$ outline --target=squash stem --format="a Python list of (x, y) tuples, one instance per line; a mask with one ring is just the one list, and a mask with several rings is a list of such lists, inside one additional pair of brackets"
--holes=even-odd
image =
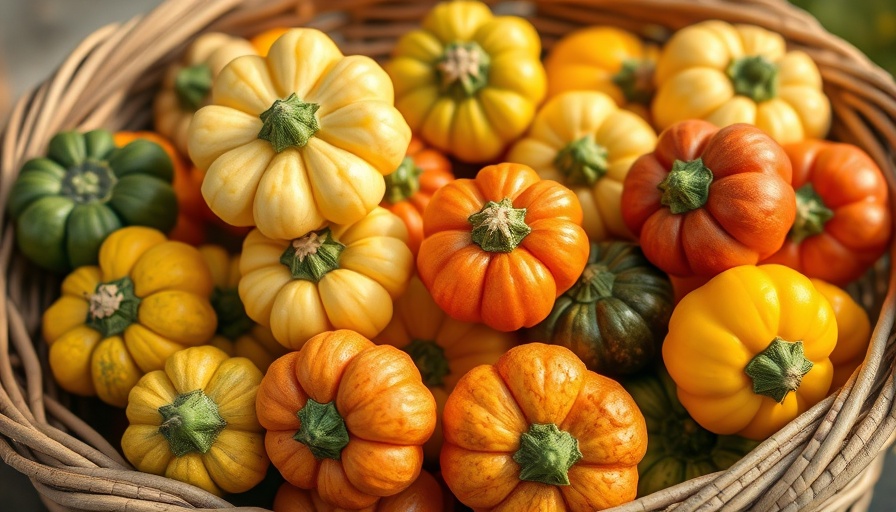
[(608, 153), (606, 148), (596, 143), (592, 136), (586, 136), (568, 144), (558, 152), (553, 162), (556, 168), (566, 176), (566, 185), (581, 185), (592, 186), (606, 174), (608, 165), (607, 161)]
[(271, 107), (260, 115), (263, 125), (258, 135), (259, 139), (270, 141), (277, 154), (290, 147), (300, 148), (305, 146), (311, 138), (320, 128), (316, 113), (321, 105), (301, 101), (294, 92), (286, 100), (277, 99)]
[(773, 99), (777, 96), (779, 81), (778, 65), (761, 56), (748, 56), (732, 60), (727, 69), (727, 74), (731, 81), (736, 94), (748, 97), (757, 103)]
[(307, 446), (317, 460), (321, 460), (325, 458), (339, 460), (343, 448), (349, 443), (349, 435), (343, 419), (337, 410), (334, 402), (322, 404), (310, 398), (297, 414), (301, 424), (300, 428), (293, 437), (297, 441)]
[(477, 213), (470, 215), (468, 219), (472, 226), (472, 240), (484, 250), (490, 252), (512, 252), (532, 230), (525, 222), (526, 208), (514, 208), (509, 198), (505, 198), (498, 202), (490, 201)]
[(217, 404), (201, 390), (196, 390), (176, 396), (173, 403), (160, 407), (158, 411), (164, 419), (158, 431), (168, 440), (170, 451), (178, 457), (194, 452), (207, 453), (226, 426), (226, 422), (220, 415)]
[(644, 105), (649, 104), (654, 92), (653, 78), (655, 69), (655, 63), (647, 59), (640, 59), (628, 58), (623, 61), (620, 71), (611, 77), (612, 82), (619, 87), (628, 103), (636, 103)]
[(490, 61), (489, 55), (475, 42), (454, 42), (447, 45), (443, 54), (436, 66), (436, 71), (440, 78), (444, 89), (458, 91), (461, 96), (471, 97), (488, 84)]
[(420, 176), (423, 170), (417, 166), (411, 157), (406, 156), (396, 170), (385, 177), (386, 189), (384, 199), (390, 204), (395, 204), (406, 200), (413, 196), (420, 188)]
[(93, 159), (87, 159), (80, 163), (70, 167), (66, 170), (61, 182), (61, 193), (77, 203), (89, 203), (96, 202), (105, 203), (111, 199), (113, 189), (118, 180), (107, 162)]
[(779, 403), (783, 402), (787, 394), (798, 389), (802, 379), (813, 367), (813, 363), (804, 357), (803, 341), (789, 342), (777, 336), (765, 350), (755, 355), (746, 366), (744, 371), (753, 381), (753, 389), (754, 393), (770, 397)]
[(576, 302), (589, 304), (612, 296), (613, 287), (616, 278), (615, 274), (607, 269), (606, 265), (600, 264), (588, 264), (579, 279), (571, 288), (567, 293), (576, 300)]
[(421, 374), (424, 384), (430, 388), (435, 387), (442, 386), (444, 381), (444, 377), (450, 373), (448, 361), (445, 355), (444, 349), (433, 341), (415, 339), (409, 344), (401, 349), (409, 354)]
[(243, 304), (236, 288), (222, 289), (216, 286), (210, 297), (210, 301), (218, 319), (217, 333), (231, 341), (235, 341), (241, 336), (248, 332), (255, 324), (247, 315)]
[(807, 238), (823, 233), (825, 224), (834, 217), (834, 212), (826, 206), (822, 198), (815, 190), (811, 183), (806, 183), (796, 191), (796, 217), (788, 237), (797, 245)]
[(578, 447), (578, 440), (568, 432), (559, 430), (555, 424), (531, 424), (528, 431), (520, 435), (520, 448), (514, 453), (513, 458), (520, 466), (520, 480), (538, 482), (549, 485), (569, 485), (568, 470), (583, 457)]
[(712, 171), (704, 165), (701, 157), (697, 159), (685, 162), (676, 159), (670, 172), (657, 188), (662, 191), (661, 204), (668, 206), (672, 214), (681, 214), (702, 207), (709, 198), (709, 189), (714, 177)]
[(104, 338), (121, 334), (126, 328), (137, 320), (138, 310), (141, 299), (134, 294), (134, 288), (132, 280), (127, 276), (117, 280), (105, 283), (100, 283), (93, 294), (89, 298), (89, 307), (86, 325), (100, 332)]
[(290, 244), (281, 255), (280, 262), (289, 268), (293, 279), (302, 279), (318, 283), (328, 272), (339, 268), (339, 257), (345, 246), (334, 239), (329, 228), (318, 231), (310, 232), (302, 237), (292, 240)]
[(181, 68), (175, 78), (174, 89), (181, 107), (186, 111), (194, 112), (203, 106), (205, 100), (211, 89), (213, 81), (212, 73), (210, 67), (206, 64), (198, 64), (193, 66)]

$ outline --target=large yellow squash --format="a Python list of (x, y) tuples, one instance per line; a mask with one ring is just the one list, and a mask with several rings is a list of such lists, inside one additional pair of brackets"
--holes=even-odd
[(420, 29), (408, 33), (400, 39), (386, 68), (395, 84), (396, 104), (415, 133), (419, 133), (429, 144), (468, 162), (485, 162), (497, 158), (508, 144), (526, 130), (546, 92), (546, 75), (540, 60), (541, 43), (538, 34), (529, 22), (517, 16), (494, 16), (485, 4), (477, 1), (463, 0), (439, 3), (426, 17)]
[(782, 144), (801, 141), (806, 138), (824, 138), (830, 126), (831, 110), (829, 101), (822, 90), (822, 80), (817, 66), (808, 55), (800, 51), (787, 51), (783, 37), (776, 33), (752, 25), (732, 25), (722, 21), (712, 20), (689, 26), (677, 32), (664, 47), (658, 60), (655, 76), (657, 91), (651, 109), (656, 128), (663, 129), (684, 119), (701, 118), (722, 127), (741, 122), (756, 125)]
[(49, 361), (54, 377), (63, 389), (79, 395), (94, 396), (111, 405), (125, 407), (129, 391), (145, 373), (162, 368), (166, 359), (172, 354), (187, 347), (206, 343), (213, 337), (217, 324), (216, 314), (208, 299), (212, 289), (211, 275), (198, 250), (181, 242), (168, 241), (162, 233), (151, 228), (131, 226), (112, 232), (99, 249), (99, 266), (82, 266), (73, 271), (62, 283), (62, 295), (44, 313), (42, 320), (43, 335), (50, 346)]
[(787, 267), (770, 264), (760, 266), (746, 265), (732, 268), (721, 273), (683, 298), (673, 312), (662, 348), (663, 360), (677, 387), (678, 398), (694, 420), (711, 432), (722, 435), (736, 434), (755, 440), (763, 440), (827, 396), (835, 370), (830, 358), (838, 339), (838, 326), (834, 310), (826, 298), (807, 277)]
[(362, 220), (353, 224), (329, 226), (290, 240), (269, 238), (256, 229), (249, 233), (244, 242), (240, 265), (239, 293), (249, 317), (261, 324), (270, 327), (276, 340), (288, 348), (298, 350), (314, 335), (330, 330), (349, 329), (371, 339), (383, 330), (392, 318), (394, 300), (404, 292), (414, 268), (414, 260), (407, 243), (407, 230), (402, 220), (384, 208), (378, 207)]
[(411, 136), (409, 127), (393, 104), (393, 87), (388, 75), (370, 58), (358, 55), (344, 56), (329, 37), (314, 28), (290, 29), (274, 43), (267, 56), (242, 56), (229, 63), (214, 81), (211, 104), (201, 109), (194, 116), (189, 133), (189, 153), (195, 164), (206, 172), (201, 191), (211, 210), (227, 223), (237, 226), (255, 226), (269, 238), (296, 239), (329, 223), (349, 224), (360, 220), (382, 201), (385, 189), (384, 176), (396, 170), (405, 155)]

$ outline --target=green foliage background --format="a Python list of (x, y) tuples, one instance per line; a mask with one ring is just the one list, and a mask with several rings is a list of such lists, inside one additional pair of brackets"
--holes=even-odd
[(896, 0), (791, 0), (792, 3), (812, 13), (828, 31), (843, 38), (853, 44), (891, 74), (896, 76)]

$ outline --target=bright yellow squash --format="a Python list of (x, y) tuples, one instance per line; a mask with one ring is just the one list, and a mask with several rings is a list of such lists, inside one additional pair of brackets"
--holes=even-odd
[(369, 56), (344, 56), (328, 36), (313, 28), (290, 29), (274, 43), (266, 57), (252, 55), (240, 57), (230, 62), (214, 81), (211, 104), (197, 111), (189, 130), (189, 154), (199, 168), (207, 171), (200, 191), (213, 212), (230, 225), (255, 226), (267, 237), (294, 240), (329, 223), (347, 224), (359, 221), (382, 201), (385, 189), (384, 176), (395, 171), (404, 157), (410, 141), (410, 128), (393, 105), (393, 87), (388, 75)]
[(216, 314), (208, 299), (213, 287), (210, 272), (197, 249), (180, 242), (168, 241), (162, 233), (151, 228), (131, 226), (114, 231), (102, 244), (99, 251), (99, 266), (81, 266), (67, 276), (62, 284), (62, 295), (44, 313), (42, 319), (43, 335), (50, 346), (49, 363), (55, 379), (65, 391), (84, 396), (97, 396), (108, 404), (124, 408), (130, 390), (145, 373), (160, 369), (171, 354), (184, 348), (207, 343), (213, 337), (217, 324)]
[(830, 126), (831, 114), (830, 102), (822, 90), (822, 80), (816, 64), (808, 55), (800, 51), (786, 51), (784, 38), (776, 33), (751, 25), (733, 25), (720, 21), (712, 20), (689, 26), (675, 33), (663, 48), (657, 63), (655, 79), (658, 88), (650, 111), (657, 128), (664, 129), (678, 121), (694, 118), (704, 119), (722, 127), (741, 122), (755, 125), (783, 144), (802, 141), (807, 138), (824, 138)]
[(633, 111), (646, 118), (654, 90), (653, 76), (659, 51), (656, 45), (646, 43), (633, 33), (611, 26), (590, 26), (570, 33), (562, 38), (553, 46), (544, 63), (548, 82), (547, 98), (551, 98), (564, 92), (577, 90), (602, 92), (610, 96), (617, 105)]
[(389, 344), (401, 349), (410, 355), (422, 376), (423, 382), (429, 389), (436, 401), (438, 414), (436, 428), (431, 438), (423, 445), (425, 458), (432, 462), (437, 462), (442, 444), (441, 418), (444, 404), (460, 378), (474, 367), (483, 364), (492, 365), (507, 351), (516, 346), (518, 341), (515, 333), (500, 332), (481, 324), (460, 322), (452, 318), (439, 308), (419, 278), (415, 276), (411, 280), (407, 290), (395, 303), (392, 321), (373, 341), (378, 344)]
[(611, 97), (603, 93), (590, 91), (570, 91), (551, 98), (539, 111), (526, 137), (515, 143), (508, 153), (507, 160), (528, 165), (544, 179), (560, 182), (575, 192), (583, 209), (583, 227), (592, 242), (623, 238), (634, 239), (622, 219), (620, 206), (623, 183), (633, 161), (642, 155), (653, 151), (656, 145), (657, 137), (652, 127), (641, 117), (627, 110), (619, 109)]
[(517, 16), (495, 16), (483, 2), (467, 0), (438, 3), (424, 19), (421, 28), (408, 33), (399, 40), (386, 67), (395, 85), (396, 105), (412, 129), (431, 145), (464, 161), (481, 163), (497, 158), (511, 142), (526, 130), (545, 94), (546, 77), (540, 58), (541, 45), (538, 34), (529, 22)]
[(662, 350), (666, 366), (677, 387), (678, 398), (696, 422), (708, 430), (721, 435), (735, 434), (761, 441), (827, 396), (835, 370), (829, 358), (837, 342), (838, 330), (835, 315), (828, 301), (804, 275), (782, 265), (737, 266), (721, 273), (683, 298), (673, 312)]
[(255, 408), (256, 394), (263, 375), (252, 362), (242, 357), (230, 358), (226, 353), (212, 346), (187, 348), (172, 355), (161, 370), (149, 373), (140, 379), (129, 395), (126, 413), (129, 423), (120, 443), (126, 457), (137, 470), (192, 484), (216, 495), (244, 492), (258, 484), (264, 477), (270, 462), (264, 447), (264, 432), (257, 419)]
[(264, 373), (270, 364), (277, 358), (285, 354), (287, 350), (277, 342), (269, 328), (260, 325), (250, 319), (247, 314), (238, 293), (238, 286), (240, 278), (239, 265), (240, 255), (231, 255), (223, 247), (215, 245), (203, 245), (198, 248), (210, 269), (214, 285), (210, 300), (218, 318), (218, 327), (210, 344), (222, 350), (232, 357), (247, 357)]
[(844, 290), (823, 280), (812, 278), (812, 282), (819, 292), (828, 300), (832, 307), (837, 321), (838, 331), (837, 343), (829, 358), (834, 365), (834, 373), (831, 387), (832, 391), (843, 386), (847, 382), (854, 371), (861, 365), (865, 358), (869, 344), (872, 330), (870, 321), (867, 312)]
[(407, 230), (401, 218), (378, 206), (363, 219), (353, 224), (329, 226), (290, 240), (269, 238), (256, 229), (249, 233), (244, 242), (240, 265), (239, 295), (250, 318), (271, 329), (276, 340), (289, 349), (299, 350), (309, 338), (322, 332), (341, 329), (353, 330), (368, 338), (373, 338), (387, 326), (393, 316), (393, 301), (404, 292), (414, 269), (414, 260), (407, 243)]
[(153, 102), (153, 117), (156, 130), (174, 143), (181, 154), (187, 155), (188, 128), (194, 113), (209, 102), (213, 79), (219, 74), (223, 67), (236, 57), (255, 54), (256, 50), (250, 42), (242, 38), (218, 32), (210, 32), (201, 35), (186, 49), (181, 59), (171, 64), (166, 71), (160, 88)]

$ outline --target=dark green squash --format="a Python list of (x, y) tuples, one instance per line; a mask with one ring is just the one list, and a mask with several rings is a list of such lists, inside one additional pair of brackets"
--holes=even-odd
[(169, 157), (159, 145), (146, 140), (138, 140), (119, 148), (115, 147), (112, 134), (106, 130), (94, 130), (82, 134), (75, 131), (60, 132), (50, 140), (46, 157), (33, 158), (25, 163), (11, 190), (8, 208), (16, 223), (17, 245), (24, 255), (41, 267), (58, 272), (66, 272), (78, 266), (96, 264), (100, 245), (110, 233), (124, 226), (141, 225), (169, 232), (176, 222), (178, 207), (172, 186), (173, 166)]
[(673, 306), (673, 289), (667, 276), (648, 261), (637, 245), (625, 242), (616, 241), (591, 244), (588, 262), (578, 282), (557, 299), (550, 314), (546, 319), (524, 333), (525, 339), (561, 345), (570, 349), (593, 371), (610, 377), (631, 374), (658, 359), (660, 346), (666, 333)]
[(737, 436), (722, 436), (712, 433), (698, 425), (689, 415), (677, 398), (675, 384), (661, 364), (655, 372), (645, 372), (639, 376), (627, 378), (621, 382), (637, 404), (646, 420), (648, 435), (647, 453), (638, 466), (639, 475), (638, 498), (647, 495), (696, 477), (727, 469), (757, 446), (758, 442)]

